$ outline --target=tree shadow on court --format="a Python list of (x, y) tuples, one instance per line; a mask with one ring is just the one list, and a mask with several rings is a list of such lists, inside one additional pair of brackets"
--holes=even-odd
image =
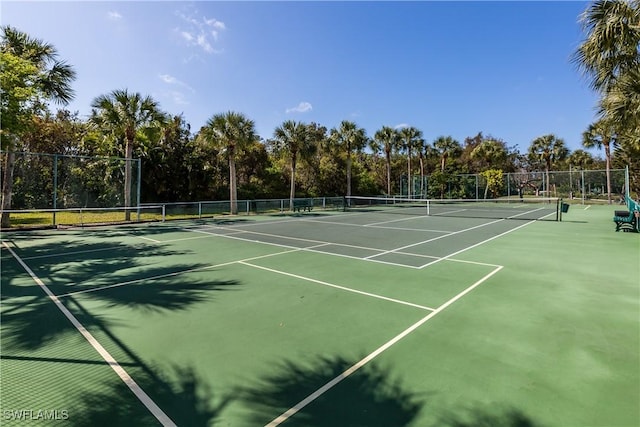
[(229, 291), (238, 289), (239, 282), (234, 280), (192, 281), (178, 281), (174, 278), (168, 278), (143, 284), (119, 287), (106, 291), (97, 292), (91, 297), (108, 303), (109, 307), (128, 307), (139, 310), (149, 312), (186, 310), (194, 304), (213, 299), (213, 291), (218, 292)]
[[(159, 369), (154, 370), (147, 367), (134, 375), (136, 382), (174, 423), (180, 426), (207, 427), (215, 424), (222, 412), (233, 399), (231, 396), (217, 398), (209, 385), (200, 380), (196, 371), (190, 367), (174, 367), (161, 374), (154, 373), (163, 371)], [(123, 382), (118, 380), (110, 382), (104, 391), (85, 394), (80, 405), (83, 409), (79, 417), (70, 420), (72, 425), (80, 427), (147, 426), (156, 426), (160, 423), (140, 402)]]
[[(43, 241), (37, 249), (27, 248), (20, 256), (54, 254), (64, 247), (64, 252), (81, 252), (82, 261), (76, 263), (71, 256), (68, 263), (54, 257), (43, 262), (26, 261), (56, 296), (64, 292), (83, 290), (82, 286), (64, 286), (88, 280), (86, 290), (102, 285), (113, 284), (114, 276), (124, 285), (82, 294), (82, 298), (71, 295), (59, 297), (63, 304), (84, 327), (101, 341), (123, 365), (145, 392), (179, 425), (206, 426), (211, 425), (230, 401), (230, 397), (214, 398), (211, 388), (188, 365), (164, 370), (150, 366), (112, 332), (114, 327), (129, 327), (116, 317), (96, 314), (94, 307), (86, 311), (84, 304), (94, 301), (109, 307), (122, 307), (143, 312), (184, 311), (197, 304), (215, 299), (223, 291), (241, 289), (241, 282), (234, 280), (217, 280), (215, 270), (208, 268), (209, 274), (196, 275), (186, 272), (207, 266), (196, 263), (182, 264), (163, 267), (161, 263), (151, 267), (147, 263), (150, 256), (168, 256), (178, 253), (160, 245), (129, 245), (110, 241), (108, 250), (103, 251), (104, 245), (69, 240), (52, 243)], [(29, 370), (41, 363), (83, 364), (108, 366), (92, 350), (86, 358), (57, 358), (47, 353), (47, 344), (71, 343), (80, 338), (77, 329), (16, 261), (7, 262), (11, 276), (3, 277), (8, 270), (3, 270), (2, 291), (2, 323), (3, 357), (21, 365), (20, 369)], [(111, 373), (108, 377), (115, 378), (98, 386), (88, 386), (88, 391), (78, 395), (82, 410), (75, 409), (71, 423), (82, 426), (157, 425), (157, 421), (138, 400), (124, 383)], [(97, 274), (112, 278), (101, 283), (96, 278)], [(44, 359), (36, 350), (45, 350)]]
[[(492, 404), (490, 408), (474, 406), (444, 410), (430, 404), (435, 401), (436, 391), (415, 392), (407, 390), (389, 369), (372, 362), (358, 370), (310, 403), (286, 421), (286, 426), (343, 427), (395, 427), (420, 425), (426, 427), (545, 427), (520, 410), (504, 405)], [(320, 357), (308, 363), (300, 364), (289, 361), (279, 362), (270, 373), (237, 392), (238, 398), (253, 411), (248, 425), (265, 425), (287, 411), (353, 366), (355, 361), (337, 357)]]
[[(365, 366), (337, 385), (329, 392), (311, 403), (296, 414), (286, 424), (323, 427), (339, 425), (344, 426), (358, 426), (381, 427), (409, 425), (419, 414), (426, 402), (425, 397), (403, 389), (399, 381), (392, 378), (389, 370), (372, 363)], [(278, 364), (269, 375), (264, 377), (255, 385), (239, 390), (239, 397), (253, 410), (251, 425), (264, 425), (296, 404), (341, 374), (356, 362), (339, 357), (320, 357), (310, 364), (300, 365), (290, 361), (285, 361)]]
[(494, 409), (489, 409), (478, 407), (467, 408), (453, 412), (449, 411), (442, 415), (433, 427), (439, 426), (444, 427), (545, 427), (520, 410), (499, 405), (495, 405)]
[[(201, 380), (194, 368), (187, 366), (171, 366), (168, 370), (153, 366), (142, 359), (127, 345), (111, 332), (108, 324), (98, 321), (95, 326), (123, 353), (123, 358), (129, 361), (128, 371), (140, 387), (171, 420), (180, 426), (204, 427), (212, 425), (221, 412), (233, 399), (230, 395), (215, 399), (210, 385)], [(157, 421), (148, 409), (144, 407), (125, 383), (119, 380), (114, 380), (107, 384), (106, 390), (85, 394), (82, 399), (82, 416), (73, 424), (79, 426), (131, 426), (159, 425)], [(78, 312), (88, 316), (89, 314), (82, 304), (73, 298), (71, 302), (76, 308)]]
[[(222, 290), (240, 289), (240, 283), (234, 280), (217, 280), (211, 274), (195, 277), (186, 271), (202, 269), (207, 265), (199, 263), (187, 263), (150, 266), (145, 263), (152, 257), (162, 258), (186, 252), (173, 250), (162, 245), (130, 245), (110, 241), (105, 251), (105, 243), (66, 240), (43, 243), (24, 251), (24, 255), (35, 256), (58, 253), (62, 247), (65, 253), (80, 253), (65, 259), (58, 257), (28, 260), (36, 274), (54, 295), (63, 295), (68, 292), (89, 291), (98, 287), (119, 284), (126, 285), (85, 293), (86, 298), (105, 302), (109, 306), (122, 306), (147, 312), (159, 311), (185, 310), (196, 304), (211, 299)], [(20, 349), (36, 349), (68, 334), (77, 334), (76, 329), (60, 311), (43, 290), (24, 270), (17, 261), (3, 262), (1, 302), (2, 300), (2, 313), (3, 339)], [(73, 311), (83, 325), (89, 329), (99, 323), (106, 326), (115, 325), (115, 321), (86, 313), (77, 313)], [(61, 296), (60, 300), (69, 308), (68, 297)], [(82, 262), (73, 261), (80, 255)]]
[[(34, 350), (42, 347), (62, 337), (72, 335), (78, 335), (77, 328), (61, 313), (59, 308), (46, 297), (42, 296), (25, 301), (11, 301), (9, 306), (3, 302), (2, 323), (2, 334), (4, 354), (13, 350)], [(98, 316), (90, 316), (79, 314), (75, 317), (87, 328), (91, 328), (101, 321)]]
[[(239, 288), (240, 283), (234, 280), (181, 280), (173, 278), (142, 284), (119, 287), (86, 294), (87, 298), (104, 302), (110, 307), (127, 307), (145, 312), (176, 311), (186, 310), (195, 304), (213, 299), (220, 292)], [(21, 349), (36, 349), (67, 335), (78, 335), (75, 326), (61, 313), (59, 308), (39, 289), (35, 289), (34, 293), (39, 291), (42, 295), (27, 299), (13, 299), (3, 303), (2, 319), (3, 337), (6, 343)], [(86, 328), (90, 330), (97, 325), (108, 327), (117, 325), (117, 321), (104, 317), (74, 310), (70, 304), (65, 303), (80, 323)], [(73, 299), (66, 296), (63, 301)]]

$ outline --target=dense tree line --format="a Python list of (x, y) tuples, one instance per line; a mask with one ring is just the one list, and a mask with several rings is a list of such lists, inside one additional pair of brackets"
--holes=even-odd
[[(613, 168), (630, 165), (633, 192), (640, 193), (640, 54), (640, 7), (638, 1), (600, 0), (591, 4), (581, 17), (586, 37), (575, 53), (573, 60), (600, 96), (598, 119), (584, 130), (583, 143), (585, 148), (603, 148), (604, 159), (596, 158), (582, 148), (571, 152), (557, 135), (533, 135), (526, 152), (522, 153), (501, 138), (480, 132), (459, 142), (446, 134), (427, 141), (424, 130), (413, 127), (394, 128), (383, 124), (371, 136), (353, 121), (344, 121), (330, 128), (322, 124), (285, 121), (265, 140), (256, 135), (254, 122), (242, 113), (231, 111), (213, 114), (202, 128), (194, 131), (185, 118), (164, 112), (153, 98), (127, 90), (117, 90), (97, 96), (92, 103), (92, 112), (88, 120), (81, 120), (77, 114), (62, 109), (52, 114), (47, 106), (49, 100), (65, 105), (73, 98), (72, 84), (75, 74), (72, 67), (59, 59), (53, 46), (10, 27), (3, 27), (0, 48), (2, 67), (0, 72), (3, 164), (2, 210), (10, 209), (15, 185), (27, 185), (13, 181), (16, 151), (141, 159), (141, 203), (229, 199), (232, 205), (239, 199), (386, 194), (400, 193), (444, 197), (446, 188), (463, 174), (482, 174), (486, 182), (485, 198), (496, 193), (490, 182), (495, 182), (499, 174), (524, 171), (544, 171), (548, 187), (550, 170)], [(109, 167), (75, 168), (75, 178), (90, 183), (95, 193), (105, 192), (104, 180), (121, 179), (125, 182), (123, 195), (100, 195), (107, 202), (132, 206), (133, 162), (128, 160), (118, 171)], [(44, 165), (29, 165), (32, 175), (44, 177), (52, 174)], [(37, 203), (24, 197), (12, 205), (26, 206)], [(430, 188), (424, 188), (425, 176), (429, 176)], [(608, 188), (609, 200), (613, 191), (609, 180)], [(3, 226), (9, 218), (3, 214)]]

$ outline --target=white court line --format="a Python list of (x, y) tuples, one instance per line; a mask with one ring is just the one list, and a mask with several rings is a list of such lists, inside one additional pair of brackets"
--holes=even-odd
[[(144, 281), (148, 281), (177, 276), (182, 274), (199, 271), (202, 271), (214, 268), (230, 265), (240, 261), (231, 261), (229, 262), (183, 270), (165, 274), (137, 279), (105, 286), (82, 290), (58, 295), (59, 298), (81, 294), (95, 292), (136, 283)], [(283, 254), (296, 251), (297, 249), (285, 251), (248, 258), (242, 261), (249, 261)]]
[(374, 228), (383, 229), (398, 230), (407, 231), (426, 232), (441, 233), (446, 234), (451, 233), (451, 231), (437, 230), (432, 229), (416, 228), (394, 227), (388, 227), (369, 224), (357, 224), (337, 222), (333, 222), (317, 220), (309, 219), (301, 219), (301, 221), (306, 222), (314, 222), (328, 224), (332, 224), (344, 226), (359, 227)]
[(583, 209), (585, 210), (589, 209), (591, 206), (592, 205), (588, 205)]
[(150, 241), (154, 243), (163, 243), (163, 242), (158, 240), (143, 236), (133, 235), (133, 237), (134, 237), (145, 240)]
[(503, 236), (521, 228), (522, 228), (535, 222), (537, 220), (531, 220), (519, 226), (502, 233), (470, 246), (462, 249), (450, 254), (423, 265), (418, 268), (422, 269), (429, 266), (444, 260), (449, 260), (449, 258), (471, 249), (490, 241)]
[(100, 355), (103, 359), (114, 371), (125, 384), (162, 425), (172, 427), (177, 426), (157, 405), (113, 357), (93, 336), (62, 303), (57, 296), (53, 294), (43, 281), (39, 279), (26, 263), (10, 248), (6, 242), (1, 242), (31, 277), (43, 290), (56, 306), (88, 342)]
[[(330, 245), (343, 246), (372, 251), (384, 252), (384, 250), (327, 242), (318, 245), (305, 248), (299, 248), (292, 246), (281, 244), (266, 242), (251, 240), (253, 239), (242, 238), (230, 235), (213, 233), (202, 230), (193, 230), (189, 229), (188, 231), (207, 234), (216, 237), (223, 237), (253, 243), (257, 243), (279, 247), (290, 248), (296, 249), (300, 251), (316, 253), (363, 261), (366, 261), (412, 269), (421, 269), (430, 264), (419, 266), (415, 266), (387, 261), (373, 259), (373, 257), (358, 257), (330, 252), (315, 250), (313, 248)], [(406, 255), (430, 258), (433, 258), (439, 261), (444, 259), (439, 257), (402, 252), (398, 248), (395, 253)], [(494, 264), (478, 263), (472, 261), (448, 259), (450, 255), (444, 258), (445, 259), (454, 262), (470, 263), (474, 264), (490, 266), (495, 266)], [(282, 236), (263, 233), (258, 233), (251, 231), (245, 231), (249, 233), (261, 234), (274, 237), (283, 238), (287, 236)], [(294, 238), (290, 238), (293, 239), (314, 242), (310, 240)], [(446, 237), (447, 236), (441, 236), (437, 238)]]
[(266, 427), (274, 427), (279, 425), (284, 422), (302, 409), (358, 370), (395, 344), (441, 312), (455, 302), (467, 294), (494, 275), (504, 267), (498, 266), (497, 268), (452, 298), (441, 305), (432, 312), (412, 325), (361, 360), (347, 369), (301, 401), (297, 404), (270, 422)]
[(427, 217), (426, 212), (425, 215), (423, 215), (411, 216), (407, 218), (403, 218), (385, 221), (374, 223), (364, 225), (365, 227), (369, 227), (379, 225), (392, 223), (405, 221), (409, 220), (413, 220), (418, 218)]
[[(378, 251), (382, 252), (384, 250), (369, 248), (352, 246), (328, 242), (304, 248), (300, 248), (293, 246), (282, 244), (261, 241), (224, 234), (211, 233), (203, 230), (188, 230), (194, 232), (208, 234), (212, 236), (226, 238), (260, 244), (286, 248), (292, 248), (302, 252), (308, 252), (362, 261), (366, 261), (412, 269), (420, 269), (420, 267), (397, 263), (373, 259), (370, 259), (342, 254), (332, 252), (328, 252), (312, 249), (319, 247), (332, 245), (349, 247), (372, 251)], [(265, 233), (256, 233), (252, 231), (243, 231), (247, 233), (262, 234), (267, 234)], [(286, 238), (286, 236), (272, 235), (270, 236), (281, 238)], [(294, 238), (289, 238), (292, 239), (314, 242), (310, 240)]]
[(31, 260), (38, 259), (64, 257), (68, 255), (73, 255), (91, 253), (106, 251), (111, 251), (119, 249), (118, 247), (105, 247), (107, 248), (102, 248), (89, 250), (75, 251), (58, 253), (54, 254), (48, 254), (25, 257), (21, 258), (24, 260)]
[[(448, 258), (452, 255), (450, 255), (443, 257), (432, 256), (428, 255), (417, 254), (408, 252), (402, 252), (400, 251), (396, 254), (406, 255), (416, 257), (424, 258), (428, 258), (440, 261), (444, 260), (454, 262), (471, 264), (492, 267), (497, 267), (500, 265), (481, 262), (471, 261), (458, 259), (454, 259)], [(422, 266), (416, 268), (421, 269), (424, 267)]]
[[(212, 233), (204, 232), (208, 235), (194, 237), (174, 239), (163, 241), (163, 243), (169, 243), (185, 241), (192, 240), (209, 238), (212, 236), (219, 236), (221, 235), (216, 233)], [(227, 235), (231, 235), (245, 233), (249, 232), (250, 231), (241, 230), (237, 230), (232, 233), (228, 233)], [(197, 230), (195, 229), (188, 229), (189, 232), (197, 232)], [(215, 228), (223, 229), (224, 228), (216, 227)], [(210, 229), (214, 227), (206, 227)], [(184, 231), (186, 230), (181, 230)]]
[(318, 280), (295, 274), (269, 268), (253, 264), (243, 261), (239, 261), (238, 263), (251, 267), (275, 273), (318, 284), (366, 296), (396, 303), (434, 312), (435, 309), (428, 307), (400, 300), (387, 297), (380, 295), (362, 291)]
[(491, 222), (478, 225), (468, 228), (461, 230), (456, 231), (446, 235), (440, 236), (434, 238), (419, 242), (407, 245), (394, 249), (385, 251), (365, 258), (365, 259), (369, 259), (387, 254), (396, 252), (412, 247), (427, 243), (447, 237), (458, 234), (475, 229), (490, 225), (498, 222), (505, 221), (504, 219), (499, 219)]
[[(379, 249), (339, 243), (323, 241), (311, 239), (293, 237), (282, 235), (260, 232), (255, 231), (251, 231), (241, 230), (245, 233), (255, 234), (261, 236), (272, 237), (285, 240), (290, 240), (299, 241), (307, 243), (312, 243), (326, 245), (330, 245), (350, 248), (357, 249), (366, 250), (375, 252), (378, 251), (384, 251), (384, 249)], [(188, 231), (210, 234), (222, 237), (224, 237), (227, 235), (221, 235), (214, 233), (209, 233), (203, 230), (190, 230)], [(218, 227), (221, 229), (227, 230), (229, 229), (222, 227)], [(254, 240), (248, 239), (242, 239), (247, 240), (254, 242)], [(264, 241), (259, 243), (265, 243)], [(230, 238), (234, 238), (233, 236)]]

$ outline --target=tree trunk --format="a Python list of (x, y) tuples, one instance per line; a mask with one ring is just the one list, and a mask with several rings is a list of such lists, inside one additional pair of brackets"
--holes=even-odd
[(420, 197), (423, 198), (424, 196), (424, 169), (424, 162), (422, 154), (419, 158), (420, 166), (420, 180), (421, 178), (420, 185)]
[(125, 153), (125, 187), (124, 191), (125, 207), (125, 220), (130, 222), (130, 217), (131, 213), (129, 208), (131, 207), (131, 195), (132, 173), (132, 169), (131, 164), (133, 148), (133, 141), (127, 138), (126, 142)]
[(347, 197), (351, 196), (351, 162), (352, 164), (350, 150), (348, 150), (347, 153)]
[(296, 164), (296, 157), (294, 153), (292, 153), (291, 167), (291, 171), (290, 196), (290, 211), (294, 211), (295, 186)]
[(411, 150), (408, 146), (408, 155), (407, 184), (407, 194), (408, 198), (411, 198), (411, 188), (412, 184), (411, 179)]
[(550, 177), (549, 179), (550, 164), (548, 163), (547, 162), (545, 174), (546, 178), (546, 193), (545, 197), (551, 197), (550, 194)]
[(7, 152), (7, 153), (3, 179), (2, 198), (1, 208), (2, 212), (0, 223), (2, 228), (6, 228), (10, 227), (10, 214), (5, 211), (11, 209), (11, 203), (13, 183), (13, 176), (15, 165), (15, 153), (11, 151)]
[(611, 183), (610, 164), (611, 162), (610, 145), (611, 144), (608, 143), (604, 144), (606, 164), (606, 176), (607, 186), (608, 204), (612, 204), (612, 200), (611, 195), (612, 192)]
[(229, 154), (230, 184), (230, 209), (232, 215), (237, 215), (238, 211), (237, 199), (236, 178), (236, 169), (234, 155), (234, 150), (230, 150)]
[(386, 161), (387, 181), (387, 195), (391, 197), (391, 164), (390, 153), (386, 153)]

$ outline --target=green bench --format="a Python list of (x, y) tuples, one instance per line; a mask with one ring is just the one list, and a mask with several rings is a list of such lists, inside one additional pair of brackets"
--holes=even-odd
[(301, 212), (306, 211), (310, 212), (313, 208), (313, 200), (311, 199), (294, 199), (293, 204), (293, 211), (296, 212)]
[(619, 210), (614, 211), (614, 215), (613, 220), (616, 225), (615, 231), (617, 232), (621, 230), (627, 232), (640, 232), (640, 205), (628, 196), (626, 198), (628, 210), (623, 211)]

